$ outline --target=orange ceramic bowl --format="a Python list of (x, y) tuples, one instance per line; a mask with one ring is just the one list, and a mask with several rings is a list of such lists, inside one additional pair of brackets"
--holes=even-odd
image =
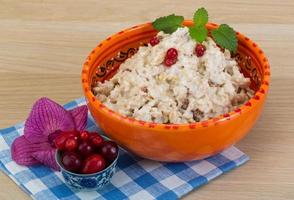
[[(154, 160), (173, 162), (187, 161), (201, 159), (213, 155), (234, 144), (244, 137), (252, 127), (260, 115), (265, 102), (269, 87), (270, 75), (270, 69), (268, 60), (261, 49), (252, 40), (237, 32), (238, 42), (238, 50), (235, 56), (244, 75), (251, 78), (251, 88), (256, 91), (255, 95), (246, 103), (237, 109), (233, 111), (206, 121), (188, 124), (161, 124), (146, 122), (123, 116), (109, 109), (98, 100), (92, 93), (91, 88), (97, 81), (103, 81), (113, 76), (121, 63), (136, 52), (139, 46), (146, 45), (149, 41), (157, 32), (150, 23), (135, 26), (119, 32), (109, 37), (98, 45), (90, 54), (87, 58), (83, 66), (82, 75), (82, 86), (90, 112), (97, 123), (108, 136), (117, 142), (126, 149), (142, 157)], [(210, 29), (218, 27), (216, 24), (210, 23), (206, 26)], [(193, 22), (186, 20), (183, 25), (191, 26)]]

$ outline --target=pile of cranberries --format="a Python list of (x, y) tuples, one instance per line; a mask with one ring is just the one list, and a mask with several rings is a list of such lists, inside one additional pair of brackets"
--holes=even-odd
[[(171, 66), (177, 62), (178, 54), (177, 49), (173, 48), (169, 48), (166, 53), (164, 61), (165, 66), (169, 67)], [(201, 44), (197, 44), (194, 52), (197, 57), (202, 57), (204, 54), (206, 50), (205, 46)], [(151, 46), (154, 46), (160, 43), (160, 41), (158, 37), (155, 36), (151, 38), (149, 42)]]
[(113, 162), (117, 156), (118, 152), (118, 147), (116, 143), (112, 141), (107, 141), (102, 138), (98, 133), (85, 131), (80, 132), (76, 131), (70, 132), (62, 132), (55, 138), (54, 143), (55, 147), (61, 152), (61, 162), (64, 168), (69, 171), (76, 173), (89, 174), (98, 172), (103, 170)]

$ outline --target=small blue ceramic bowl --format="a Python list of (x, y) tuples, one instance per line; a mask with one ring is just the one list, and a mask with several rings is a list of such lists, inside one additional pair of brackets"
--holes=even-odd
[(96, 173), (88, 174), (82, 174), (74, 173), (69, 171), (64, 168), (62, 163), (61, 162), (61, 152), (57, 151), (55, 157), (56, 161), (60, 168), (66, 184), (73, 189), (78, 190), (88, 191), (101, 189), (109, 183), (111, 179), (115, 172), (118, 158), (119, 156), (119, 151), (116, 158), (108, 167), (101, 171)]

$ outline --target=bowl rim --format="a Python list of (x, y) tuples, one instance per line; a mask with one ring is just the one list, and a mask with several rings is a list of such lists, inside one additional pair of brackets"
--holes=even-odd
[[(63, 167), (62, 163), (60, 163), (58, 158), (61, 157), (61, 152), (60, 150), (56, 150), (55, 156), (55, 160), (58, 166), (60, 167), (61, 171), (65, 171), (67, 173), (75, 176), (86, 177), (92, 176), (96, 176), (100, 174), (102, 174), (107, 171), (114, 165), (116, 165), (120, 154), (120, 148), (118, 145), (118, 153), (116, 157), (112, 162), (111, 164), (101, 171), (94, 173), (88, 174), (84, 174), (72, 172), (68, 170)], [(109, 141), (111, 141), (110, 139)]]
[[(254, 55), (256, 55), (258, 62), (261, 66), (264, 71), (263, 80), (259, 88), (249, 100), (240, 106), (236, 109), (229, 112), (217, 116), (210, 119), (198, 122), (177, 124), (167, 124), (144, 121), (136, 119), (131, 117), (127, 117), (117, 112), (112, 110), (105, 105), (97, 99), (93, 93), (91, 87), (89, 90), (91, 83), (87, 80), (91, 80), (91, 77), (89, 77), (90, 69), (90, 65), (89, 67), (90, 60), (96, 60), (92, 57), (97, 57), (97, 52), (104, 46), (110, 43), (113, 38), (121, 37), (123, 34), (127, 34), (135, 30), (146, 28), (150, 28), (152, 25), (151, 21), (146, 23), (140, 24), (123, 30), (116, 33), (105, 39), (96, 46), (91, 52), (83, 64), (81, 77), (82, 87), (86, 100), (90, 103), (89, 101), (105, 115), (110, 115), (111, 118), (127, 125), (130, 124), (147, 128), (161, 128), (167, 130), (171, 130), (176, 131), (184, 128), (188, 128), (192, 129), (202, 127), (208, 127), (213, 126), (217, 124), (222, 123), (237, 117), (243, 113), (246, 113), (252, 110), (259, 104), (261, 100), (265, 99), (269, 89), (270, 77), (270, 66), (267, 58), (262, 50), (255, 42), (244, 35), (237, 31), (236, 31), (238, 42), (243, 42), (248, 49), (253, 52)], [(209, 22), (206, 26), (210, 29), (214, 29), (220, 26), (214, 23)], [(183, 26), (189, 26), (193, 25), (193, 20), (184, 20)]]

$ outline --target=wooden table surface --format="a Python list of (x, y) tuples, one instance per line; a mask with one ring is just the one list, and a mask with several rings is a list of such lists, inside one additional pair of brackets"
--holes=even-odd
[[(187, 0), (183, 1), (175, 0), (122, 0), (118, 1), (102, 0), (38, 0), (0, 0), (0, 129), (12, 125), (25, 119), (34, 101), (43, 95), (63, 103), (82, 96), (80, 80), (81, 67), (85, 58), (98, 42), (110, 35), (124, 28), (155, 19), (156, 17), (176, 12), (190, 19), (196, 8), (203, 6), (207, 8), (210, 14), (210, 21), (218, 23), (228, 23), (257, 42), (268, 56), (271, 65), (272, 75), (271, 87), (266, 106), (262, 115), (258, 122), (247, 137), (236, 145), (252, 158), (247, 164), (213, 181), (207, 185), (187, 195), (184, 199), (224, 200), (233, 199), (259, 199), (263, 200), (276, 199), (294, 199), (294, 68), (293, 64), (294, 54), (294, 0), (248, 0), (244, 1), (232, 0), (205, 1), (201, 0)], [(0, 172), (0, 200), (9, 200), (30, 199), (7, 177)]]

